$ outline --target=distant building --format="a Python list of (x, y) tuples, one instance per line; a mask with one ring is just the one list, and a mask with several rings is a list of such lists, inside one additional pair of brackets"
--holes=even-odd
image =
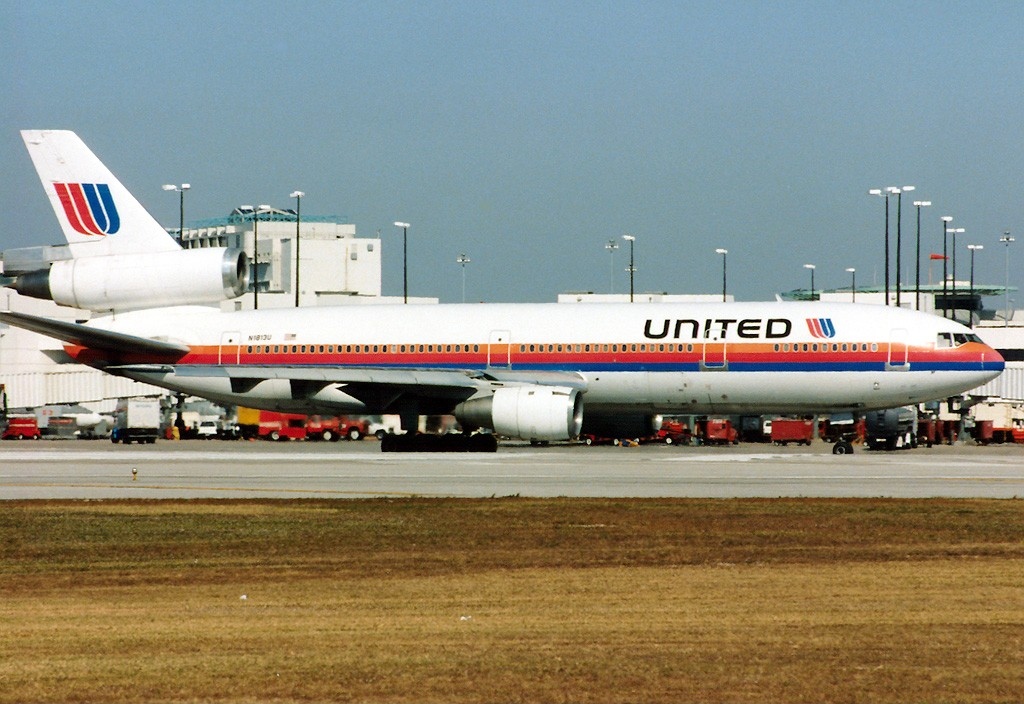
[[(240, 206), (227, 216), (195, 223), (180, 234), (179, 240), (184, 248), (225, 247), (242, 248), (256, 264), (250, 274), (250, 290), (259, 285), (259, 308), (294, 307), (296, 284), (299, 288), (299, 305), (303, 307), (378, 300), (381, 295), (381, 243), (380, 239), (356, 238), (355, 226), (335, 216), (303, 216), (299, 224), (301, 240), (296, 247), (296, 215), (295, 211), (264, 207)], [(254, 295), (249, 293), (221, 305), (226, 310), (253, 309)], [(301, 260), (296, 264), (296, 248)]]

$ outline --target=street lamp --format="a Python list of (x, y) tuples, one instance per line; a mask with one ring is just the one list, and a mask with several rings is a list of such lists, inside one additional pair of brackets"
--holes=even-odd
[(884, 237), (885, 293), (885, 305), (889, 305), (890, 276), (889, 255), (889, 197), (893, 190), (899, 190), (894, 187), (887, 187), (883, 193), (883, 189), (870, 189), (867, 194), (884, 197), (885, 201), (885, 233)]
[(970, 276), (970, 296), (969, 327), (973, 328), (973, 316), (976, 307), (974, 301), (974, 264), (975, 252), (984, 249), (983, 245), (973, 244), (969, 244), (968, 247), (971, 253)]
[(609, 294), (614, 294), (614, 255), (619, 246), (615, 240), (611, 239), (605, 244), (605, 249), (609, 251), (610, 255), (610, 275)]
[(179, 244), (183, 244), (184, 202), (184, 192), (190, 189), (190, 184), (186, 183), (178, 185), (170, 184), (166, 184), (161, 187), (165, 191), (174, 191), (179, 193), (179, 233), (178, 240)]
[(727, 258), (728, 250), (723, 248), (717, 248), (714, 252), (723, 256), (722, 293), (722, 301), (726, 303), (727, 297)]
[(629, 242), (630, 246), (630, 263), (627, 270), (630, 276), (630, 302), (634, 302), (634, 276), (636, 269), (634, 263), (634, 247), (635, 237), (629, 234), (621, 236), (624, 240)]
[(893, 188), (893, 192), (897, 194), (897, 241), (896, 264), (896, 304), (898, 308), (901, 304), (901, 280), (902, 276), (901, 261), (901, 210), (902, 196), (903, 192), (907, 192), (915, 190), (915, 186), (905, 186), (897, 188)]
[(811, 284), (810, 293), (810, 300), (813, 301), (815, 300), (815, 287), (814, 278), (815, 268), (816, 268), (814, 264), (804, 264), (803, 268), (810, 270), (810, 280)]
[(921, 219), (921, 208), (931, 206), (931, 201), (914, 201), (914, 205), (917, 211), (917, 223), (915, 267), (916, 272), (915, 277), (915, 310), (920, 310), (920, 280), (921, 268), (920, 264), (921, 260), (920, 243)]
[(1004, 319), (1004, 327), (1008, 327), (1008, 323), (1010, 311), (1008, 285), (1009, 275), (1009, 262), (1008, 255), (1009, 245), (1016, 240), (1011, 236), (1009, 231), (1005, 231), (999, 242), (1004, 243), (1005, 261), (1005, 271), (1004, 294), (1006, 298), (1005, 302)]
[(943, 317), (948, 317), (948, 310), (949, 306), (947, 294), (947, 282), (948, 278), (947, 269), (948, 260), (947, 245), (948, 224), (953, 220), (952, 216), (942, 216), (941, 218), (943, 229)]
[(300, 304), (300, 249), (301, 233), (300, 229), (301, 211), (301, 199), (306, 193), (296, 190), (291, 193), (289, 197), (296, 198), (296, 216), (295, 271), (295, 307), (298, 308)]
[(851, 274), (851, 290), (852, 302), (856, 302), (856, 279), (855, 277), (856, 269), (851, 267), (845, 269), (846, 272)]
[(951, 275), (952, 279), (952, 288), (951, 295), (953, 302), (953, 312), (952, 316), (955, 321), (955, 312), (956, 308), (957, 290), (956, 265), (956, 235), (965, 233), (965, 228), (952, 228), (948, 230), (952, 235), (951, 247), (952, 259)]
[(393, 224), (403, 230), (403, 294), (404, 304), (408, 302), (407, 262), (407, 232), (410, 225), (409, 223), (397, 221)]
[(466, 298), (465, 294), (466, 272), (465, 265), (471, 262), (471, 259), (463, 253), (460, 254), (455, 261), (462, 266), (462, 302), (465, 303)]

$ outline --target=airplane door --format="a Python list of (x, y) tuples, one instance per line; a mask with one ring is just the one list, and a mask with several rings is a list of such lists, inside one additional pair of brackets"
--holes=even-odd
[(492, 367), (511, 368), (511, 336), (510, 331), (504, 330), (495, 330), (490, 332), (487, 353), (487, 363), (488, 367)]
[(707, 331), (704, 339), (702, 360), (700, 365), (701, 371), (724, 371), (728, 370), (727, 353), (727, 343), (725, 337), (724, 327), (720, 324), (711, 326)]
[(222, 333), (218, 354), (218, 364), (238, 364), (240, 356), (240, 343), (241, 337), (240, 333), (236, 331)]
[(888, 359), (886, 366), (886, 371), (907, 371), (910, 367), (908, 360), (908, 337), (906, 329), (892, 329), (890, 332)]

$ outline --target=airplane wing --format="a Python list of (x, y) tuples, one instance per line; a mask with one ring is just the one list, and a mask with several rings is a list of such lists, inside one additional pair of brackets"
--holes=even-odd
[[(242, 393), (250, 390), (265, 379), (285, 379), (290, 381), (298, 395), (313, 395), (319, 390), (331, 385), (341, 385), (346, 393), (373, 406), (385, 405), (382, 400), (410, 394), (423, 398), (465, 400), (481, 390), (503, 385), (534, 384), (567, 387), (586, 391), (586, 382), (579, 374), (567, 372), (518, 372), (506, 370), (473, 370), (422, 368), (397, 369), (393, 368), (325, 365), (309, 367), (224, 365), (215, 367), (207, 366), (177, 365), (173, 369), (178, 377), (229, 377), (233, 392)], [(112, 373), (134, 370), (144, 371), (140, 365), (107, 368)]]
[(121, 356), (127, 354), (155, 354), (166, 356), (179, 357), (189, 352), (188, 346), (180, 344), (150, 339), (98, 329), (75, 323), (50, 319), (26, 314), (10, 312), (0, 312), (0, 321), (73, 344)]

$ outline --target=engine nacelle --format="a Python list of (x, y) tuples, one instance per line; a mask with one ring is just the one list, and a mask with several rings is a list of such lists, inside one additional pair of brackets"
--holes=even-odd
[(472, 399), (457, 405), (454, 416), (468, 429), (486, 427), (501, 435), (528, 440), (566, 440), (578, 435), (582, 424), (583, 410), (582, 397), (577, 389), (555, 386), (524, 385), (498, 388), (491, 396)]
[(54, 262), (49, 269), (20, 275), (12, 287), (23, 295), (55, 301), (59, 304), (94, 311), (127, 310), (220, 302), (241, 295), (248, 286), (248, 259), (243, 251), (237, 249), (207, 248), (147, 253), (92, 256)]

